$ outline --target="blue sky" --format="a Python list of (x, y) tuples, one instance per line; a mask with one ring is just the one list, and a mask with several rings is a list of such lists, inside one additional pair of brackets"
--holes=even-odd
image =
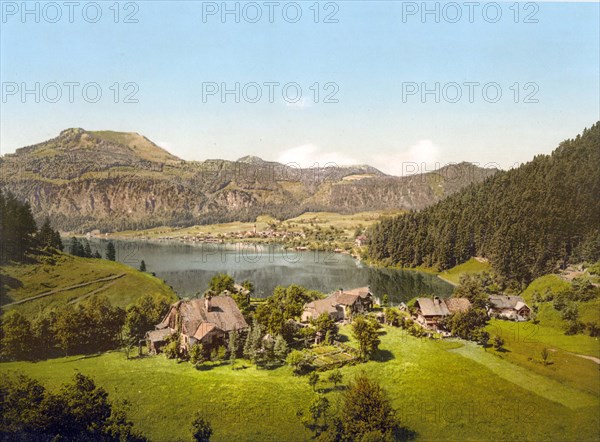
[[(494, 23), (496, 9), (483, 1), (474, 10), (472, 23), (466, 5), (429, 2), (427, 8), (440, 8), (438, 23), (434, 14), (421, 16), (423, 2), (320, 2), (318, 24), (314, 20), (314, 1), (298, 2), (303, 17), (293, 24), (294, 5), (280, 1), (270, 24), (265, 2), (256, 2), (263, 16), (257, 23), (250, 23), (256, 9), (239, 2), (239, 24), (233, 15), (202, 15), (222, 2), (121, 2), (117, 24), (111, 2), (98, 2), (103, 16), (94, 24), (95, 9), (76, 9), (70, 24), (67, 7), (58, 1), (62, 17), (54, 24), (55, 10), (38, 2), (40, 13), (21, 16), (21, 2), (2, 2), (0, 73), (2, 82), (0, 149), (2, 154), (55, 136), (66, 127), (140, 132), (181, 158), (192, 160), (211, 158), (235, 159), (247, 154), (308, 166), (327, 162), (371, 164), (389, 173), (401, 174), (409, 161), (427, 164), (422, 169), (464, 160), (506, 168), (552, 150), (562, 140), (573, 136), (600, 119), (599, 3), (544, 3), (526, 4), (500, 3), (501, 17)], [(240, 102), (234, 102), (234, 94), (203, 96), (203, 84), (212, 83), (232, 89), (240, 83)], [(97, 83), (103, 94), (97, 103), (86, 102), (82, 94), (82, 84)], [(263, 97), (256, 103), (246, 102), (241, 92), (250, 82), (260, 85)], [(296, 83), (302, 88), (301, 99), (293, 104), (294, 93), (283, 97), (281, 84)], [(136, 103), (123, 103), (126, 83), (137, 84)], [(44, 100), (43, 87), (51, 99), (55, 96), (54, 81), (61, 87), (62, 96), (55, 104)], [(35, 102), (35, 94), (21, 95), (22, 86), (33, 89), (40, 83), (40, 103)], [(421, 98), (422, 87), (434, 90), (439, 83), (439, 103), (433, 93)], [(71, 104), (65, 82), (78, 82)], [(268, 82), (277, 82), (272, 103), (268, 99)], [(470, 103), (466, 82), (478, 83)], [(334, 12), (338, 23), (323, 23), (324, 15)], [(126, 13), (133, 12), (137, 23), (123, 23)], [(337, 102), (325, 104), (324, 97), (332, 91)], [(114, 103), (114, 83), (119, 85), (118, 103)], [(256, 91), (250, 85), (245, 90), (251, 99)], [(502, 94), (497, 102), (490, 102), (498, 89)], [(462, 15), (459, 21), (451, 23), (458, 9)], [(405, 94), (413, 86), (419, 87), (414, 95)], [(537, 23), (523, 22), (531, 14)], [(490, 87), (484, 97), (482, 90), (487, 83)]]

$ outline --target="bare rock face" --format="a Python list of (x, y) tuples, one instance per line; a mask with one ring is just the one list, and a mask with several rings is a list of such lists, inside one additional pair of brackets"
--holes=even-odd
[(106, 231), (145, 228), (161, 225), (184, 225), (253, 220), (259, 215), (268, 214), (282, 219), (296, 216), (305, 211), (323, 210), (350, 213), (372, 210), (401, 209), (422, 209), (474, 182), (478, 182), (495, 173), (496, 169), (482, 169), (467, 163), (452, 165), (434, 172), (406, 177), (389, 176), (370, 166), (332, 167), (319, 170), (294, 168), (255, 157), (243, 157), (237, 161), (209, 160), (202, 162), (187, 162), (174, 156), (139, 134), (106, 131), (94, 132), (77, 129), (66, 129), (55, 138), (39, 144), (18, 149), (16, 153), (0, 157), (0, 189), (11, 192), (29, 202), (36, 217), (41, 218), (48, 215), (55, 226), (64, 230), (89, 230), (97, 228)]

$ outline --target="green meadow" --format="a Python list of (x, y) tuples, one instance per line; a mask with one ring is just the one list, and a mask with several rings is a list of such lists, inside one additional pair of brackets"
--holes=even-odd
[[(9, 309), (15, 309), (30, 318), (49, 307), (63, 305), (67, 303), (76, 303), (90, 296), (106, 296), (114, 306), (125, 307), (143, 294), (162, 295), (175, 300), (175, 292), (160, 279), (120, 263), (102, 259), (82, 258), (64, 254), (50, 256), (38, 256), (34, 262), (16, 265), (7, 265), (0, 267), (0, 301), (3, 312)], [(50, 292), (54, 293), (17, 304), (11, 304), (44, 294)]]
[[(417, 432), (417, 440), (565, 440), (576, 441), (597, 440), (600, 406), (598, 364), (566, 353), (564, 364), (579, 363), (577, 376), (588, 378), (586, 382), (578, 382), (567, 375), (568, 368), (555, 357), (551, 366), (543, 367), (537, 363), (531, 367), (507, 355), (519, 352), (522, 348), (507, 342), (507, 352), (499, 352), (456, 340), (431, 340), (409, 336), (401, 329), (386, 327), (382, 330), (380, 350), (375, 359), (367, 363), (341, 368), (345, 384), (358, 372), (363, 371), (381, 382), (397, 410), (401, 424)], [(87, 357), (77, 356), (37, 362), (0, 363), (0, 372), (14, 371), (32, 376), (51, 388), (56, 388), (78, 371), (91, 376), (108, 391), (112, 399), (126, 399), (131, 405), (129, 413), (137, 428), (155, 441), (191, 440), (190, 423), (195, 412), (200, 409), (212, 423), (215, 441), (302, 441), (311, 438), (295, 413), (305, 407), (316, 394), (326, 395), (336, 407), (343, 387), (336, 389), (325, 379), (327, 372), (323, 373), (316, 393), (308, 386), (307, 377), (293, 376), (288, 366), (270, 370), (258, 369), (245, 361), (237, 361), (235, 365), (208, 365), (200, 369), (193, 368), (191, 364), (167, 359), (163, 356), (147, 356), (127, 360), (122, 352), (116, 351)], [(341, 333), (347, 336), (350, 331), (346, 326)]]
[(473, 274), (491, 270), (491, 267), (489, 263), (480, 261), (475, 258), (471, 258), (471, 259), (448, 270), (441, 272), (439, 275), (440, 278), (454, 285), (458, 285), (461, 274)]

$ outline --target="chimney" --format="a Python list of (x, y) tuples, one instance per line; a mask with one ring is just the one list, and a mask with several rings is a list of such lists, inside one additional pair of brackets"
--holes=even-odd
[(206, 312), (209, 312), (211, 307), (211, 296), (209, 295), (204, 297), (204, 303)]

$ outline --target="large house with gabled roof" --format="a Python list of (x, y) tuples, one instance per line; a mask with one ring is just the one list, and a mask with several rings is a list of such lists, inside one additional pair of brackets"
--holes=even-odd
[(373, 307), (373, 297), (368, 286), (349, 290), (345, 290), (341, 289), (333, 293), (326, 298), (313, 301), (304, 305), (304, 309), (301, 318), (301, 322), (309, 322), (324, 313), (328, 314), (334, 321), (339, 321), (351, 319), (353, 315), (367, 312)]
[(531, 310), (524, 300), (521, 296), (495, 295), (489, 295), (489, 305), (488, 314), (491, 316), (518, 321), (528, 321), (531, 315)]
[(248, 325), (232, 297), (225, 295), (211, 297), (207, 296), (200, 299), (182, 300), (172, 305), (169, 311), (161, 323), (157, 324), (155, 330), (147, 332), (146, 339), (151, 352), (158, 353), (169, 337), (178, 333), (180, 334), (180, 347), (182, 351), (187, 352), (191, 346), (197, 343), (212, 346), (225, 343), (230, 332), (248, 330)]
[(430, 330), (442, 332), (441, 325), (442, 320), (455, 313), (468, 311), (471, 307), (470, 301), (466, 298), (454, 298), (442, 299), (436, 296), (432, 298), (417, 298), (415, 305), (416, 310), (415, 315), (415, 320), (423, 327)]

